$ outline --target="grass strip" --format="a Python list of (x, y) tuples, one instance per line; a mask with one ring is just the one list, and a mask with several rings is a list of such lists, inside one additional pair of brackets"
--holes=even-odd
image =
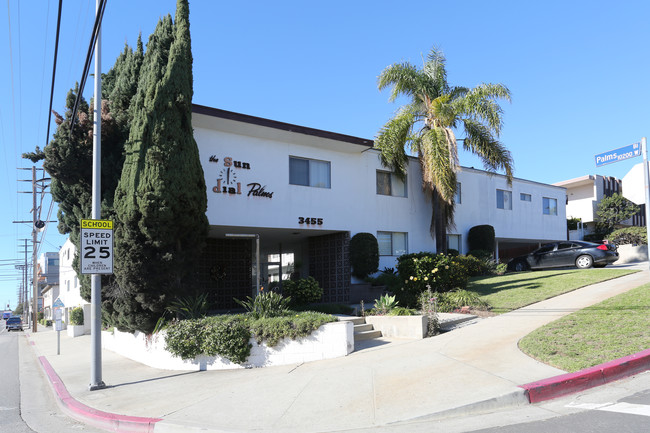
[(573, 372), (636, 353), (650, 348), (650, 284), (647, 284), (564, 317), (534, 331), (520, 341), (519, 346), (523, 352), (540, 361), (566, 371)]
[(633, 273), (639, 271), (626, 269), (590, 269), (586, 270), (568, 269), (561, 270), (539, 271), (512, 273), (501, 276), (480, 277), (474, 278), (469, 282), (467, 289), (476, 293), (492, 307), (492, 312), (499, 314), (507, 312), (587, 286)]

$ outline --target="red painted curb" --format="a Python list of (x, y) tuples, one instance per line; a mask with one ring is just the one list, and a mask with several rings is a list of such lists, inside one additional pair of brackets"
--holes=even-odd
[(110, 413), (98, 410), (85, 405), (79, 402), (72, 397), (59, 377), (51, 365), (44, 356), (40, 356), (39, 359), (60, 401), (65, 409), (69, 412), (71, 416), (84, 422), (94, 426), (116, 432), (133, 433), (153, 433), (156, 422), (163, 420), (158, 418), (135, 417)]
[(535, 403), (555, 398), (584, 390), (618, 380), (650, 369), (650, 348), (644, 351), (573, 373), (569, 373), (519, 386), (525, 390), (530, 403)]

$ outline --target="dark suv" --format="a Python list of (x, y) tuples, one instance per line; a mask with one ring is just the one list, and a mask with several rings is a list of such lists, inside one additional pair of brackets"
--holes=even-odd
[(18, 316), (14, 316), (7, 319), (6, 324), (7, 332), (11, 331), (12, 329), (22, 331), (23, 327), (22, 318)]

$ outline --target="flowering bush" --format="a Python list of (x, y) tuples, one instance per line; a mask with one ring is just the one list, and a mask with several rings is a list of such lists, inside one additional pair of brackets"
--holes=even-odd
[(412, 307), (417, 306), (419, 296), (429, 285), (434, 292), (446, 292), (456, 288), (465, 288), (470, 274), (469, 262), (462, 256), (454, 257), (447, 255), (422, 252), (404, 255), (398, 258), (397, 270), (404, 283), (402, 287), (396, 291), (397, 298), (401, 305)]

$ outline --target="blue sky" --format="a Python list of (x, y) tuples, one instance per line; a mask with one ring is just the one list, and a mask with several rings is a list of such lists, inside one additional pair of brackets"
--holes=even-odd
[[(542, 2), (469, 0), (457, 2), (431, 0), (406, 2), (333, 0), (322, 2), (250, 0), (246, 2), (196, 0), (190, 1), (195, 103), (370, 139), (400, 105), (388, 103), (388, 92), (378, 92), (375, 79), (384, 67), (403, 60), (419, 65), (434, 44), (447, 56), (448, 78), (452, 85), (474, 86), (482, 82), (499, 82), (511, 88), (512, 104), (503, 104), (505, 124), (501, 139), (514, 157), (516, 177), (551, 183), (593, 173), (623, 177), (640, 157), (596, 169), (593, 155), (639, 141), (650, 134), (648, 100), (650, 96), (647, 24), (650, 17), (650, 3), (643, 1), (549, 1)], [(31, 226), (11, 222), (31, 219), (31, 195), (17, 193), (28, 189), (29, 172), (15, 168), (30, 168), (32, 164), (19, 158), (21, 153), (45, 146), (58, 1), (50, 0), (7, 0), (0, 18), (0, 99), (0, 172), (0, 304), (15, 306), (19, 275), (8, 260), (21, 257), (18, 239), (31, 238)], [(140, 31), (146, 43), (159, 17), (175, 11), (175, 0), (108, 0), (102, 35), (103, 46), (102, 71), (107, 72), (126, 43), (133, 46)], [(62, 111), (66, 93), (80, 79), (94, 17), (95, 0), (64, 0), (53, 110)], [(39, 251), (56, 251), (65, 240), (51, 223)], [(482, 164), (466, 153), (460, 156), (462, 165), (480, 168)], [(41, 215), (44, 220), (51, 205), (46, 197)], [(85, 96), (91, 98), (92, 77), (86, 87)]]

